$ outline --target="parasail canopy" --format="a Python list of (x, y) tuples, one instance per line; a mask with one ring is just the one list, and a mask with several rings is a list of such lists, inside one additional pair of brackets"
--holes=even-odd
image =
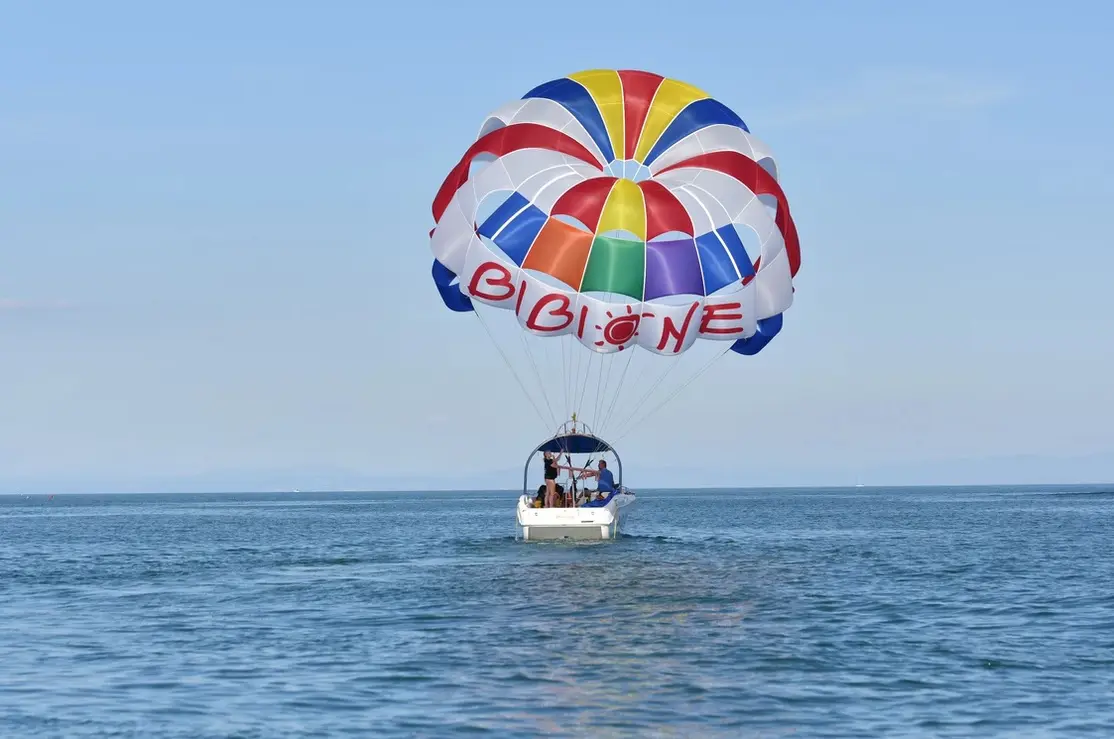
[[(545, 82), (487, 116), (476, 139), (442, 183), (431, 207), (436, 224), (430, 235), (433, 280), (447, 308), (461, 313), (489, 308), (514, 318), (519, 334), (543, 339), (543, 344), (563, 337), (599, 356), (639, 349), (674, 359), (709, 341), (742, 355), (755, 355), (782, 329), (782, 315), (793, 301), (793, 278), (801, 266), (798, 237), (772, 154), (733, 110), (691, 84), (636, 70), (592, 70)], [(576, 396), (594, 376), (565, 378), (566, 411), (583, 411)]]

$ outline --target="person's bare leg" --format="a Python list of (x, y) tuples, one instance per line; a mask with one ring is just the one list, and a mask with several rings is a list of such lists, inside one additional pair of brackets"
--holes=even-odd
[(546, 479), (545, 482), (547, 491), (546, 496), (546, 507), (555, 507), (556, 501), (556, 481), (552, 479)]

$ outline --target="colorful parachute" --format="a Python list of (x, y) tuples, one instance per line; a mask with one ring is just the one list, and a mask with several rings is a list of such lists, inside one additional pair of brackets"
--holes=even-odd
[(474, 311), (476, 302), (513, 312), (521, 329), (540, 337), (570, 336), (595, 353), (606, 354), (638, 346), (656, 355), (682, 355), (699, 339), (730, 343), (729, 349), (748, 356), (761, 350), (782, 327), (781, 315), (793, 302), (793, 278), (801, 265), (798, 238), (773, 157), (732, 110), (691, 85), (642, 71), (595, 69), (548, 82), (490, 114), (477, 139), (445, 179), (433, 203), (433, 279), (446, 306), (455, 311)]

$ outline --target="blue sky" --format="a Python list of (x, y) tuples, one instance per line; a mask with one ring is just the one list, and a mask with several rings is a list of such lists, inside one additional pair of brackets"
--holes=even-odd
[(429, 280), (430, 201), (490, 111), (548, 79), (595, 67), (642, 68), (695, 83), (735, 109), (774, 150), (802, 240), (802, 268), (784, 332), (758, 357), (727, 357), (623, 441), (631, 484), (811, 484), (1114, 480), (1114, 291), (1109, 290), (1114, 160), (1110, 11), (1100, 4), (976, 3), (701, 3), (691, 6), (575, 0), (561, 3), (394, 4), (387, 14), (371, 3), (191, 3), (5, 4), (0, 32), (0, 490), (445, 484), (511, 486), (524, 454), (545, 434), (476, 321), (444, 310)]

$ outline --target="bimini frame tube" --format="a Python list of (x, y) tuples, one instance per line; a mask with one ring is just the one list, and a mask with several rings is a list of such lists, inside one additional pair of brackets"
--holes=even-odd
[[(554, 451), (566, 454), (579, 453), (585, 454), (610, 453), (615, 456), (617, 470), (617, 478), (616, 485), (621, 488), (622, 482), (622, 464), (620, 456), (612, 446), (602, 439), (592, 434), (578, 433), (559, 434), (541, 443), (528, 456), (524, 467), (523, 486), (523, 494), (528, 494), (529, 488), (529, 466), (536, 454), (542, 451)], [(555, 449), (546, 449), (556, 442)]]

